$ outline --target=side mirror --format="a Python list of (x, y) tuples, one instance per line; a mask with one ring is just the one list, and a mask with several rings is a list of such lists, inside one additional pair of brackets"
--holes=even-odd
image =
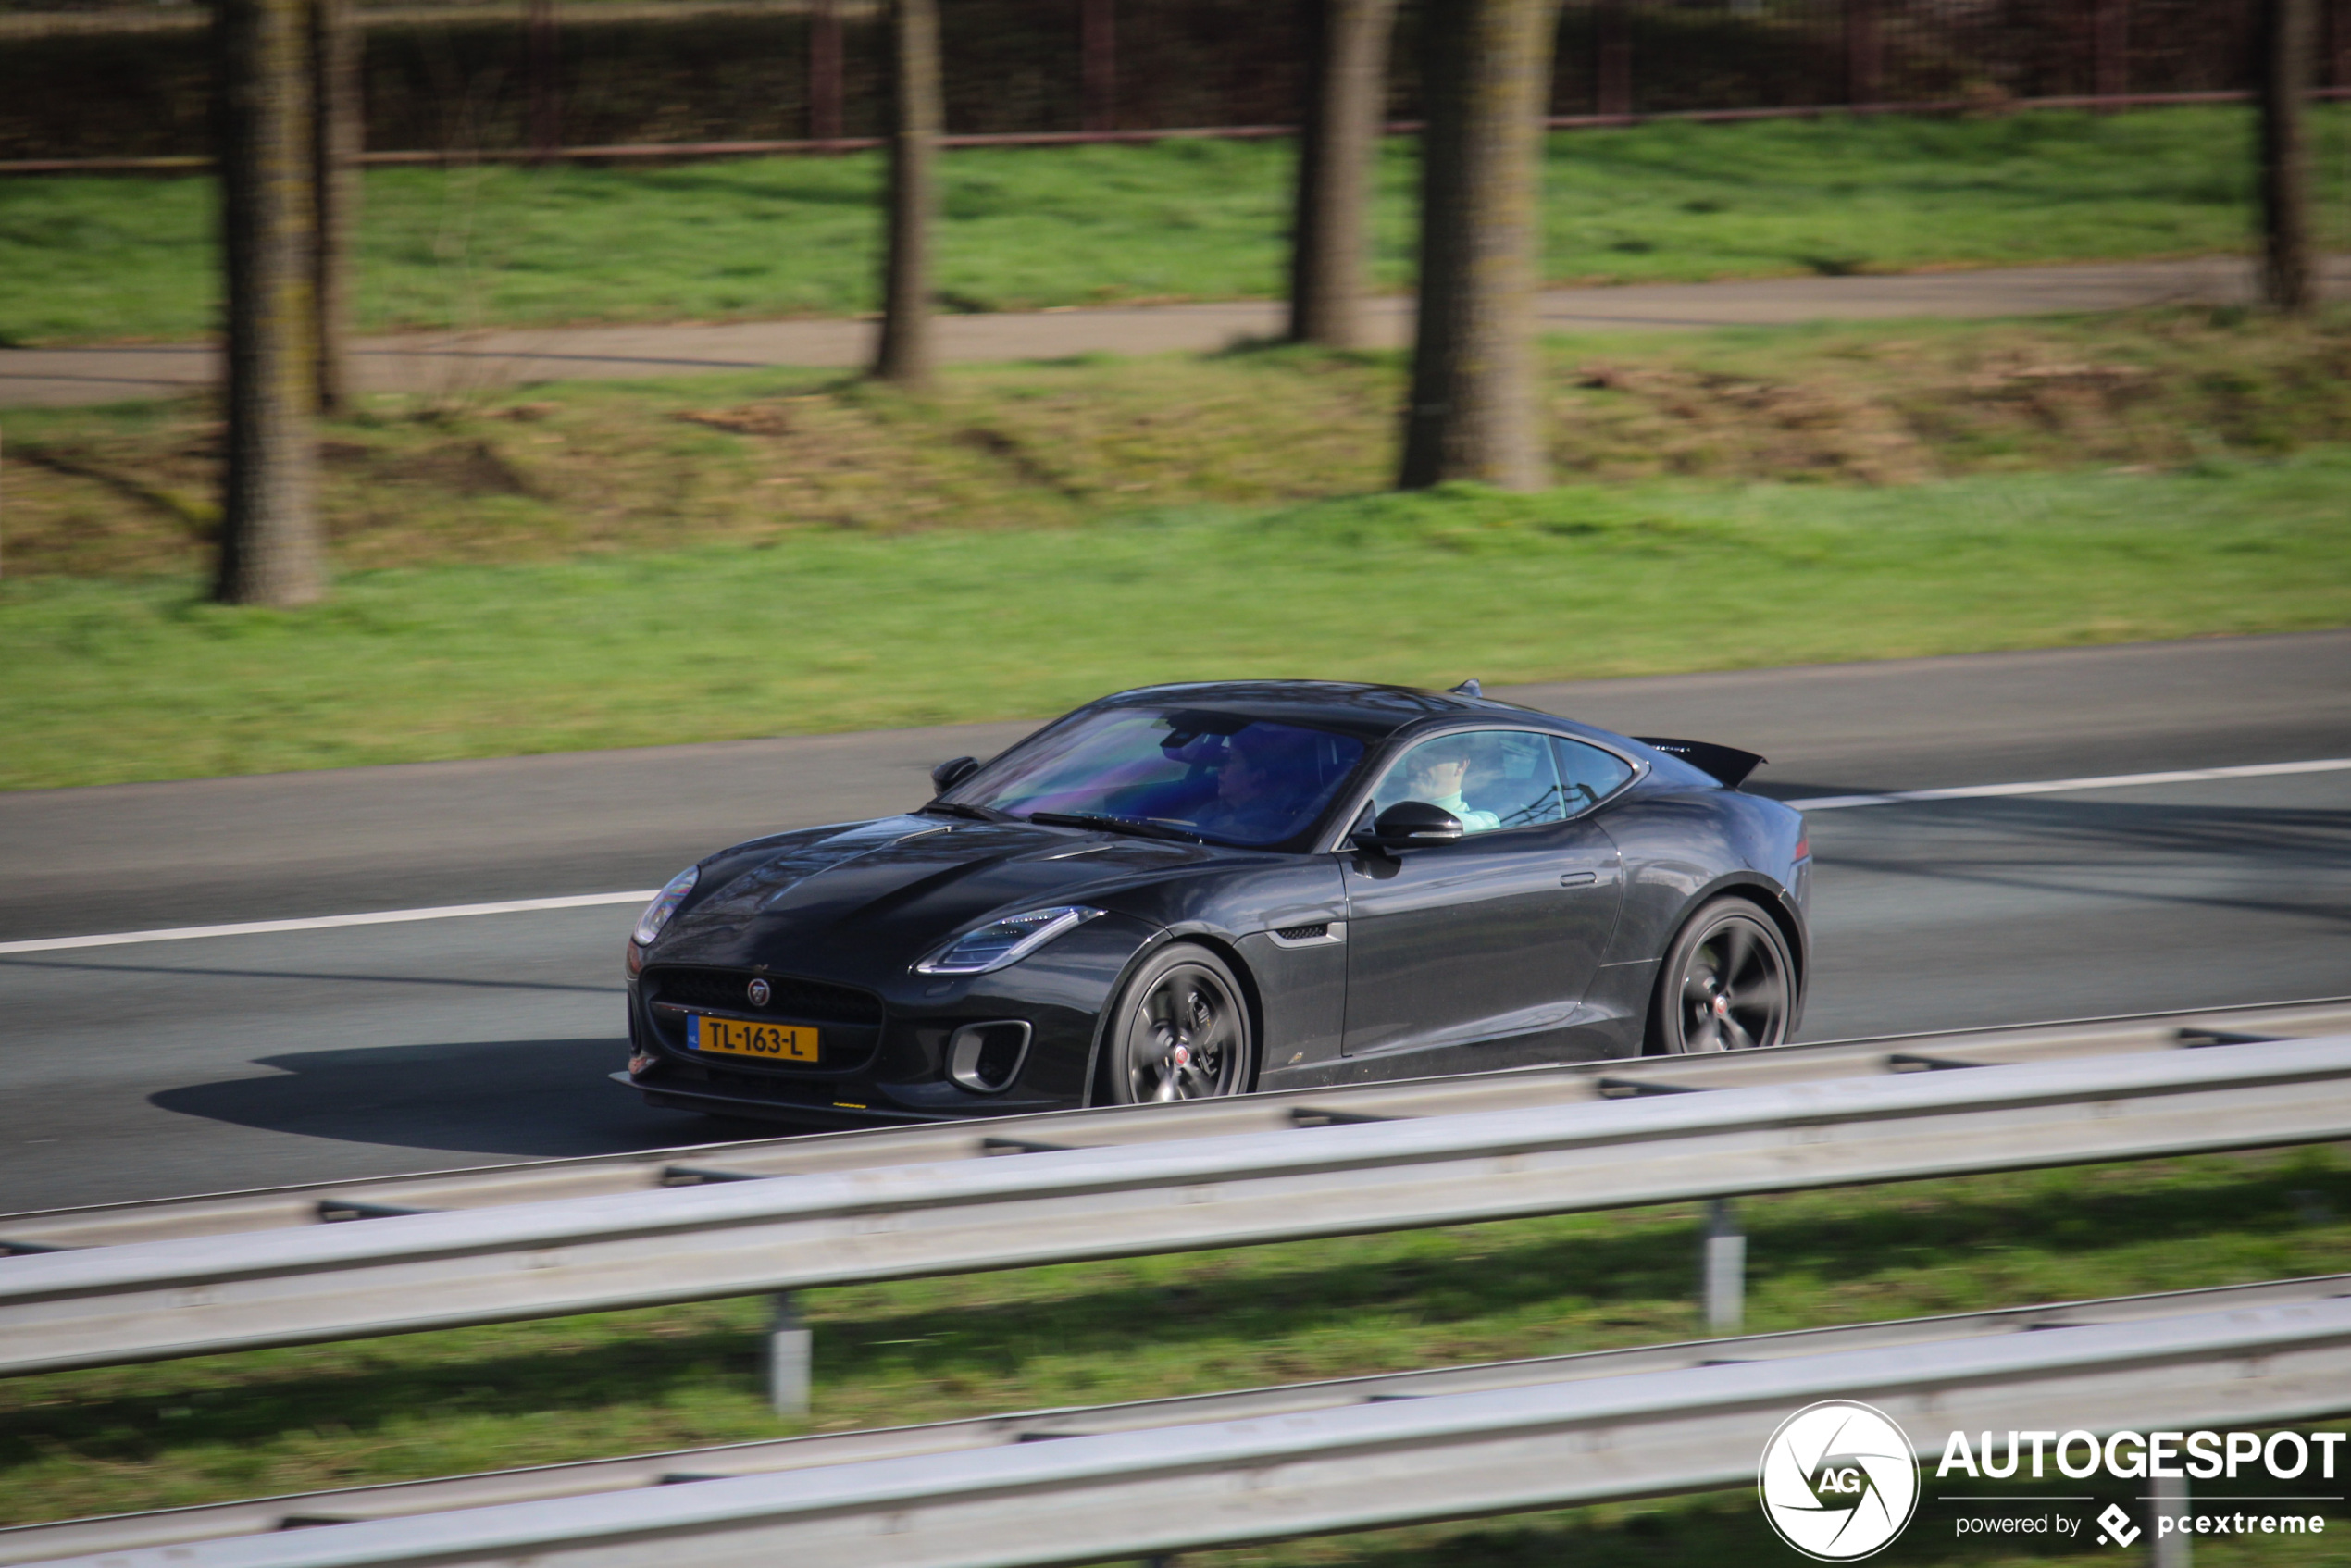
[(973, 757), (967, 755), (954, 758), (939, 764), (929, 771), (937, 793), (942, 794), (977, 771), (980, 764)]
[(1380, 813), (1367, 834), (1359, 835), (1383, 850), (1393, 851), (1457, 841), (1464, 835), (1462, 821), (1452, 814), (1433, 804), (1416, 800), (1397, 803)]

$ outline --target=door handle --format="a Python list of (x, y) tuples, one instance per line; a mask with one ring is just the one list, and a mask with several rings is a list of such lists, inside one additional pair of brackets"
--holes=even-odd
[(1561, 873), (1559, 879), (1561, 886), (1567, 887), (1595, 884), (1597, 880), (1597, 872), (1589, 870)]

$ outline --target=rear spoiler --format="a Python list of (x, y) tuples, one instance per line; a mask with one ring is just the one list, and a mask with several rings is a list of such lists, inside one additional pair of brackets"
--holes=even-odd
[(1635, 737), (1640, 743), (1685, 761), (1715, 778), (1726, 788), (1736, 789), (1755, 768), (1768, 760), (1762, 756), (1738, 749), (1705, 742), (1666, 738)]

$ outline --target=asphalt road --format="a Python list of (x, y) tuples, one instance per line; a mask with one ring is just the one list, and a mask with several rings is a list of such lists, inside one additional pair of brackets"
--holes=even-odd
[[(617, 906), (0, 955), (0, 1093), (14, 1113), (0, 1138), (0, 1208), (13, 1210), (696, 1141), (728, 1129), (640, 1105), (602, 1077), (622, 1058), (618, 953), (634, 909)], [(1810, 1039), (2351, 993), (2351, 770), (1863, 807), (1815, 815), (1817, 966)], [(1001, 745), (1026, 728), (1016, 724), (0, 796), (0, 940), (647, 888), (712, 846), (777, 828), (872, 815), (922, 799), (929, 762)], [(1755, 787), (1793, 798), (2351, 756), (2351, 632), (1549, 686), (1506, 694), (1621, 729), (1721, 740), (1773, 756)]]
[[(2217, 255), (2183, 259), (1846, 277), (1809, 277), (1549, 290), (1537, 298), (1541, 329), (1553, 332), (1632, 331), (1910, 317), (1973, 318), (2105, 311), (2164, 304), (2246, 302), (2254, 296), (2252, 266), (2245, 256)], [(362, 390), (453, 395), (488, 387), (570, 379), (628, 379), (780, 366), (846, 368), (870, 363), (876, 327), (870, 319), (815, 319), (421, 333), (361, 341), (354, 352), (354, 374)], [(1268, 300), (941, 316), (937, 352), (947, 361), (1008, 361), (1097, 353), (1206, 352), (1283, 330), (1283, 306)], [(0, 405), (89, 404), (164, 395), (215, 384), (220, 372), (217, 345), (184, 343), (0, 350)], [(1412, 301), (1396, 295), (1369, 302), (1366, 329), (1375, 343), (1401, 347), (1411, 340)], [(2330, 298), (2351, 289), (2351, 255), (2323, 260)]]

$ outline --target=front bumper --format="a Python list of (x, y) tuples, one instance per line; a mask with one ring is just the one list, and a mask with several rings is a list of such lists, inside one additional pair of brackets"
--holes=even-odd
[[(644, 1094), (650, 1103), (712, 1114), (830, 1126), (925, 1123), (1067, 1108), (1088, 1103), (1100, 1020), (1127, 966), (1159, 932), (1147, 923), (1113, 915), (1081, 926), (1017, 964), (989, 975), (924, 976), (907, 968), (865, 987), (842, 984), (849, 977), (792, 977), (759, 965), (740, 970), (665, 964), (658, 944), (627, 993), (632, 1067), (613, 1078)], [(827, 1054), (812, 1065), (699, 1053), (689, 1042), (684, 1020), (694, 1013), (815, 1027)], [(946, 1059), (950, 1038), (964, 1025), (998, 1020), (1026, 1021), (1031, 1039), (1016, 1076), (994, 1093), (967, 1089), (950, 1078)], [(775, 1002), (764, 1012), (736, 1001), (754, 975), (771, 981)]]

